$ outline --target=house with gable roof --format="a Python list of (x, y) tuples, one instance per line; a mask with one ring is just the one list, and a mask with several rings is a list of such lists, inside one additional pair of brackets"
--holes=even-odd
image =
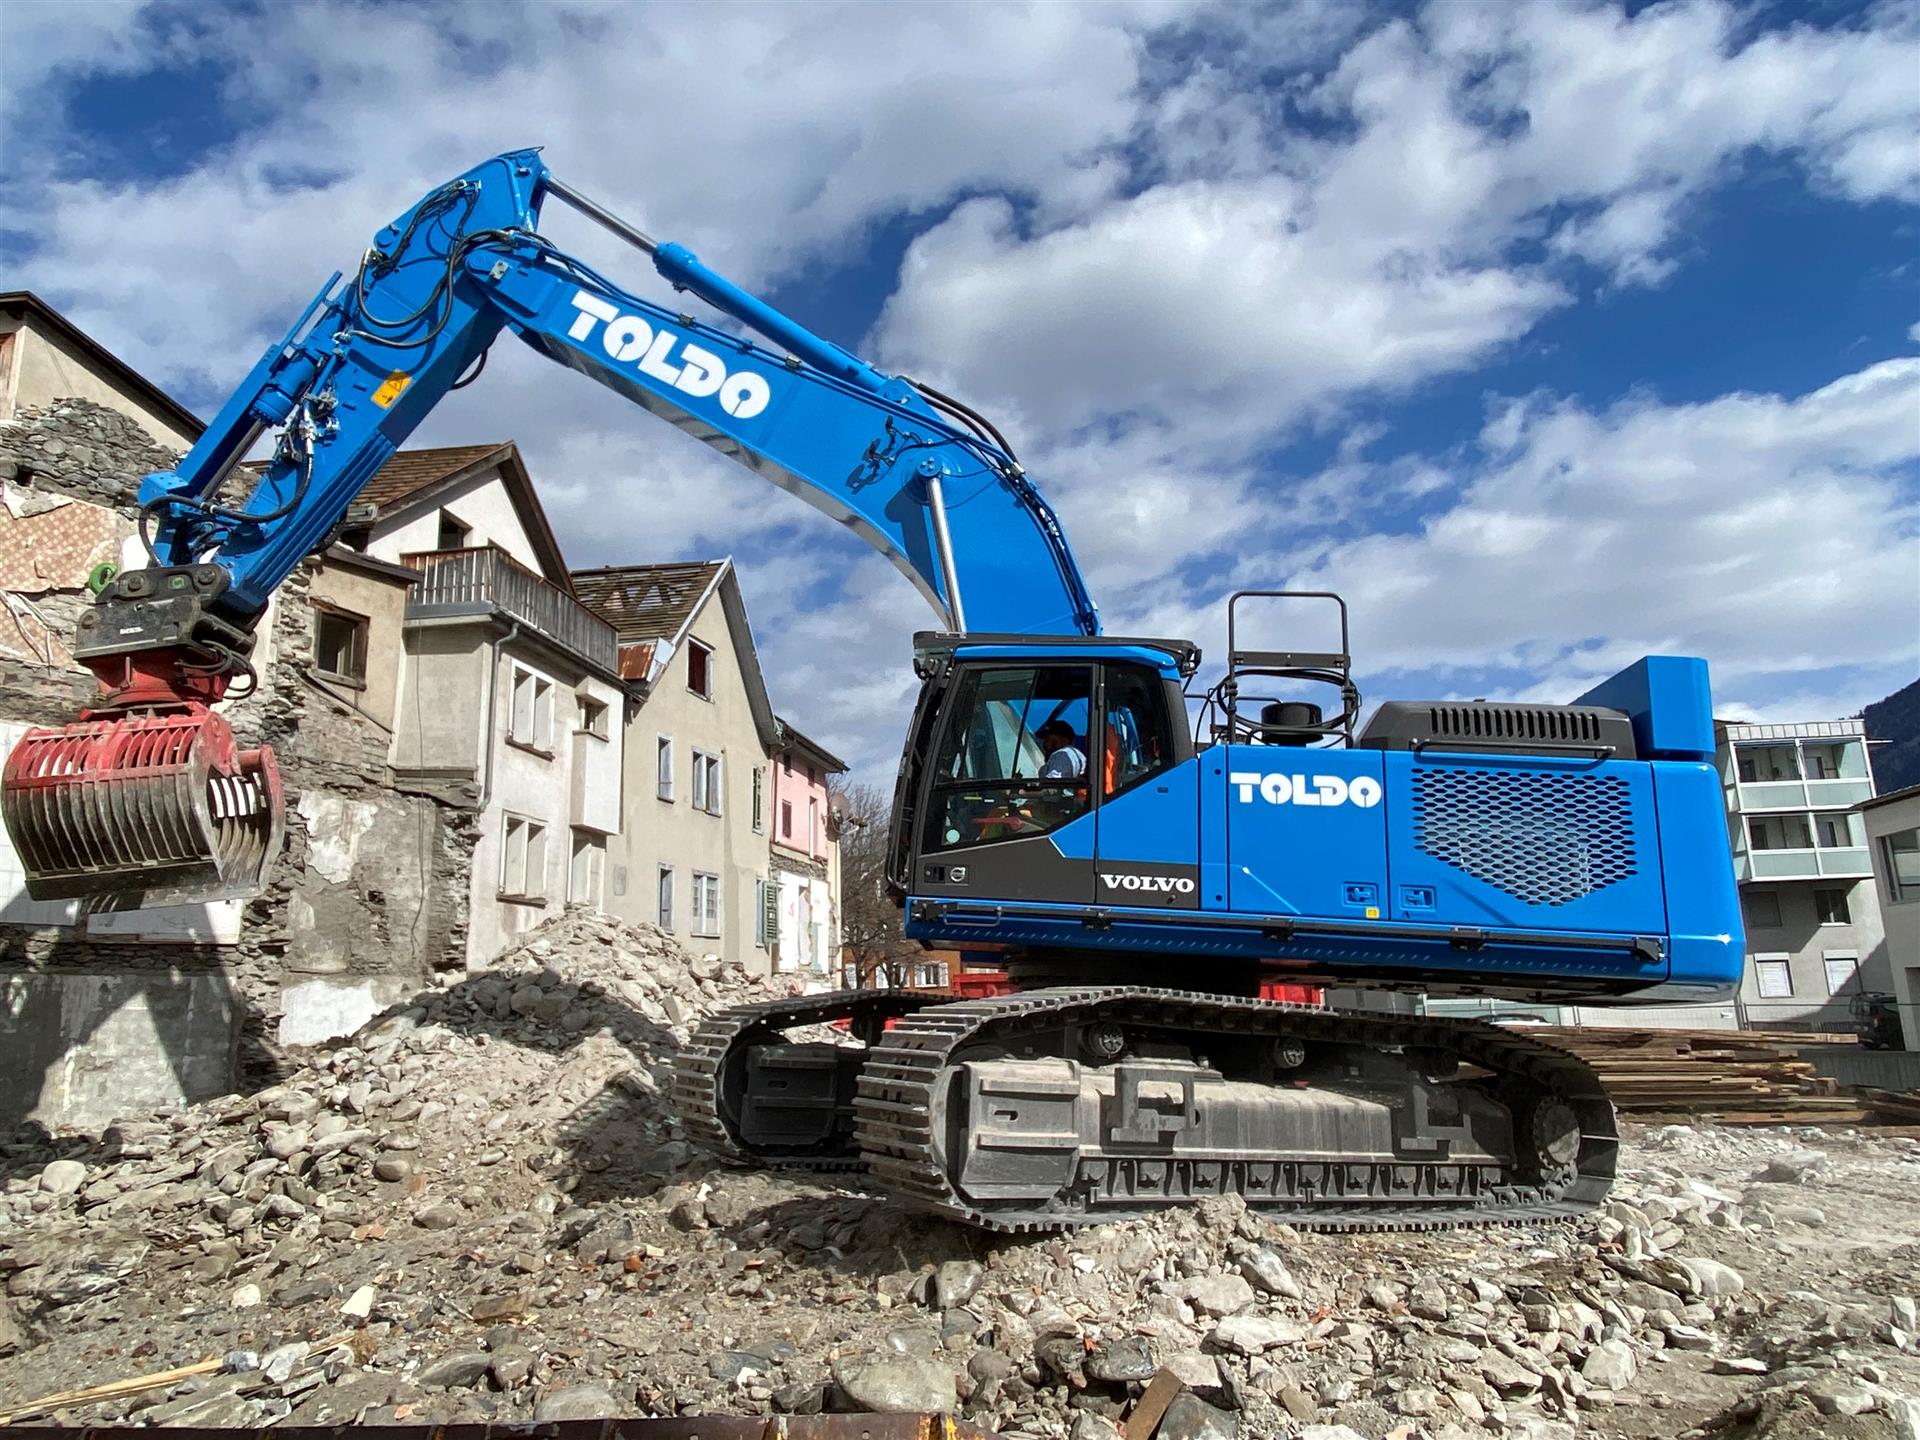
[[(363, 687), (377, 710), (383, 687), (392, 686), (390, 763), (399, 784), (442, 793), (477, 810), (468, 902), (467, 959), (486, 960), (570, 903), (604, 905), (608, 840), (620, 823), (623, 753), (617, 736), (629, 704), (613, 629), (576, 599), (562, 555), (516, 445), (507, 443), (398, 451), (363, 490), (313, 583), (316, 680), (333, 688)], [(398, 597), (375, 592), (365, 570), (388, 569), (402, 579)]]
[(781, 735), (764, 683), (737, 578), (731, 559), (665, 564), (619, 566), (573, 572), (579, 600), (610, 623), (619, 637), (622, 673), (639, 688), (639, 697), (625, 730), (625, 772), (629, 778), (622, 822), (610, 843), (607, 909), (624, 919), (657, 923), (696, 952), (711, 953), (765, 974), (773, 969), (779, 896), (769, 869), (772, 798), (768, 761)]

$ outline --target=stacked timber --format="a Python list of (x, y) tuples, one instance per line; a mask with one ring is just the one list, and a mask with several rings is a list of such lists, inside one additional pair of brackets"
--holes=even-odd
[(1857, 1095), (1844, 1092), (1832, 1078), (1820, 1076), (1799, 1052), (1812, 1036), (1789, 1032), (1581, 1027), (1542, 1027), (1528, 1032), (1580, 1055), (1597, 1069), (1620, 1111), (1638, 1114), (1711, 1116), (1728, 1124), (1859, 1124), (1874, 1119)]

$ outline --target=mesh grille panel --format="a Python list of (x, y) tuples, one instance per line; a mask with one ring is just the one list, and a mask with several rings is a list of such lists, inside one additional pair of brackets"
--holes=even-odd
[(1416, 843), (1423, 852), (1532, 905), (1558, 906), (1588, 896), (1637, 872), (1628, 783), (1619, 777), (1459, 770), (1420, 770), (1414, 776), (1414, 827)]

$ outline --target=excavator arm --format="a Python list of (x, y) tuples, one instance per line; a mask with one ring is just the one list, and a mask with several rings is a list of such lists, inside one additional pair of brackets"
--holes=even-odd
[[(1056, 517), (990, 423), (932, 388), (879, 371), (707, 268), (686, 247), (655, 241), (555, 179), (534, 149), (500, 154), (434, 190), (379, 233), (350, 280), (334, 275), (281, 341), (268, 350), (176, 469), (147, 477), (138, 491), (149, 565), (119, 574), (84, 617), (74, 654), (99, 677), (102, 695), (76, 726), (30, 732), (8, 757), (0, 803), (36, 899), (81, 898), (96, 909), (253, 894), (279, 845), (284, 809), (272, 752), (239, 750), (227, 722), (211, 709), (250, 668), (254, 632), (277, 587), (336, 532), (354, 499), (446, 394), (475, 379), (500, 331), (507, 328), (540, 353), (604, 384), (847, 525), (907, 574), (952, 632), (1098, 635), (1098, 616)], [(723, 328), (634, 295), (538, 233), (541, 206), (558, 199), (642, 250), (675, 291), (696, 296), (741, 329)], [(267, 433), (278, 435), (263, 470), (241, 464)]]

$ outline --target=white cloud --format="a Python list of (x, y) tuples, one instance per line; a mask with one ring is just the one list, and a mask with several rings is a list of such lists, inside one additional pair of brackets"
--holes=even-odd
[[(873, 221), (940, 205), (973, 188), (1048, 197), (1056, 214), (1104, 195), (1117, 173), (1102, 161), (1133, 127), (1143, 27), (1177, 6), (1112, 2), (1087, 6), (906, 8), (541, 5), (423, 9), (334, 3), (231, 12), (203, 38), (207, 56), (231, 61), (225, 101), (250, 124), (189, 174), (142, 183), (73, 179), (76, 160), (54, 133), (18, 161), (3, 193), (11, 214), (28, 217), (38, 248), (17, 265), (20, 275), (165, 383), (196, 385), (206, 371), (236, 375), (326, 272), (353, 261), (373, 231), (427, 188), (496, 151), (541, 142), (558, 173), (659, 235), (681, 239), (750, 285), (796, 264), (852, 258)], [(119, 47), (76, 44), (8, 65), (14, 99), (57, 117), (59, 98), (88, 54), (103, 68), (123, 65)], [(550, 213), (548, 223), (579, 251), (637, 277), (647, 267), (581, 222)]]
[[(1355, 599), (1365, 662), (1460, 676), (1497, 664), (1557, 687), (1651, 644), (1704, 647), (1757, 704), (1793, 688), (1767, 665), (1871, 665), (1859, 635), (1912, 598), (1912, 577), (1869, 546), (1873, 529), (1911, 538), (1911, 503), (1893, 476), (1911, 460), (1887, 422), (1912, 374), (1877, 366), (1807, 397), (1732, 396), (1693, 408), (1530, 399), (1495, 414), (1471, 455), (1370, 458), (1373, 436), (1352, 436), (1333, 463), (1293, 476), (1283, 446), (1304, 431), (1336, 435), (1361, 399), (1399, 395), (1512, 351), (1592, 284), (1673, 284), (1703, 258), (1684, 245), (1690, 208), (1755, 154), (1791, 160), (1820, 191), (1850, 201), (1917, 197), (1912, 9), (1881, 6), (1849, 26), (1769, 29), (1731, 4), (1683, 0), (1626, 15), (1604, 4), (1440, 5), (1386, 24), (1342, 0), (1280, 9), (1233, 4), (610, 6), (579, 0), (425, 9), (353, 2), (235, 9), (192, 32), (199, 53), (230, 62), (224, 102), (248, 123), (191, 172), (137, 183), (93, 180), (59, 125), (66, 86), (172, 59), (183, 9), (15, 3), (0, 10), (4, 104), (16, 123), (0, 200), (38, 248), (8, 268), (141, 368), (202, 402), (220, 397), (331, 269), (349, 265), (380, 222), (490, 150), (541, 142), (559, 173), (653, 232), (683, 240), (752, 287), (863, 260), (870, 227), (900, 216), (952, 214), (917, 238), (867, 349), (951, 387), (1001, 418), (1065, 519), (1111, 625), (1216, 639), (1223, 591), (1290, 571), (1333, 578)], [(737, 552), (777, 699), (822, 742), (884, 768), (910, 691), (905, 645), (926, 614), (893, 570), (821, 518), (608, 395), (506, 345), (485, 382), (442, 406), (421, 440), (520, 439), (576, 564)], [(548, 229), (592, 262), (638, 282), (644, 265), (575, 218), (550, 210)], [(1411, 534), (1360, 535), (1369, 515), (1416, 504), (1432, 520)], [(1789, 575), (1795, 611), (1768, 587)]]
[[(1539, 676), (1535, 691), (1563, 699), (1646, 652), (1707, 655), (1721, 696), (1749, 706), (1807, 693), (1808, 678), (1827, 672), (1871, 672), (1864, 698), (1888, 675), (1910, 677), (1920, 665), (1920, 499), (1912, 475), (1920, 456), (1920, 359), (1884, 361), (1800, 397), (1736, 394), (1689, 406), (1633, 399), (1598, 412), (1546, 396), (1515, 402), (1489, 419), (1461, 494), (1415, 530), (1329, 543), (1290, 582), (1341, 590), (1354, 608), (1358, 649), (1368, 669), (1467, 677), (1506, 669)], [(1847, 690), (1845, 673), (1822, 693)]]

